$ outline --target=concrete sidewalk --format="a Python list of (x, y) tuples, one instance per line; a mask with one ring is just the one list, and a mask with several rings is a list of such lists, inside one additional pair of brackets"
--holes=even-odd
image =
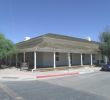
[(19, 69), (12, 67), (14, 68), (9, 68), (0, 70), (0, 79), (6, 81), (18, 81), (22, 80), (22, 81), (26, 80), (24, 81), (29, 80), (34, 80), (44, 78), (42, 79), (46, 78), (55, 77), (67, 76), (79, 74), (82, 74), (95, 72), (100, 70), (100, 67), (88, 67), (74, 68), (76, 69), (72, 68), (71, 68), (67, 70), (58, 70), (48, 71), (44, 72), (36, 71), (32, 73), (31, 71), (20, 71)]
[(14, 67), (13, 68), (9, 68), (3, 69), (0, 70), (0, 78), (1, 80), (5, 80), (9, 81), (7, 80), (12, 81), (10, 80), (14, 81), (13, 80), (15, 81), (20, 80), (33, 80), (34, 78), (34, 74), (30, 71), (19, 71), (21, 70)]
[(46, 72), (37, 72), (36, 74), (36, 78), (47, 78), (52, 77), (65, 76), (74, 75), (79, 74), (83, 74), (95, 72), (100, 70), (100, 67), (91, 67), (87, 66), (89, 67), (82, 67), (73, 69), (75, 68), (71, 68), (67, 70), (57, 70)]

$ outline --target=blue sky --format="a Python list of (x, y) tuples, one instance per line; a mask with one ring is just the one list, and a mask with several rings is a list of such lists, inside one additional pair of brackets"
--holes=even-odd
[(98, 37), (100, 32), (104, 31), (104, 29), (110, 25), (110, 0), (0, 0), (0, 32), (4, 33), (7, 38), (11, 39), (14, 43), (21, 41), (27, 36), (32, 37), (30, 38), (34, 37), (47, 33), (54, 33), (72, 36), (74, 37), (85, 38), (89, 36), (93, 39), (92, 40), (98, 41)]

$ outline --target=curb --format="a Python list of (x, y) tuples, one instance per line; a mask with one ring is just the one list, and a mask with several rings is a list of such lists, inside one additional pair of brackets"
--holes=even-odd
[(96, 72), (92, 70), (92, 71), (87, 72), (83, 71), (75, 72), (71, 72), (58, 74), (52, 74), (44, 75), (40, 75), (36, 76), (37, 79), (41, 79), (53, 77), (57, 77), (60, 76), (58, 77), (63, 76), (70, 76), (75, 75), (86, 74)]
[[(25, 78), (25, 77), (22, 77), (22, 78), (21, 77), (18, 77), (16, 78), (14, 77), (14, 80), (13, 77), (8, 76), (8, 77), (5, 76), (5, 77), (0, 77), (0, 80), (3, 80), (3, 81), (29, 81), (29, 80), (46, 79), (46, 78), (53, 78), (53, 77), (63, 77), (63, 76), (81, 75), (81, 74), (93, 73), (93, 72), (96, 72), (100, 70), (97, 70), (95, 71), (95, 70), (90, 70), (90, 71), (76, 71), (76, 72), (64, 72), (64, 73), (59, 73), (59, 74), (57, 73), (57, 74), (53, 74), (51, 73), (51, 74), (47, 74), (47, 75), (39, 75), (37, 76), (37, 75), (34, 76), (33, 77), (27, 77)], [(9, 78), (8, 78), (9, 77)]]
[(72, 73), (68, 73), (56, 74), (45, 75), (41, 75), (35, 77), (37, 78), (46, 78), (50, 77), (63, 76), (76, 75), (80, 74), (80, 72), (70, 72)]

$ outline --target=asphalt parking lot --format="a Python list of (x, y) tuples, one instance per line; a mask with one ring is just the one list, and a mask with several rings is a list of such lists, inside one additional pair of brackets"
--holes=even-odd
[(28, 81), (6, 82), (2, 82), (0, 85), (0, 100), (110, 100), (110, 72), (99, 72), (101, 71), (87, 74), (71, 76), (66, 77), (54, 78), (48, 79), (44, 79), (33, 81)]

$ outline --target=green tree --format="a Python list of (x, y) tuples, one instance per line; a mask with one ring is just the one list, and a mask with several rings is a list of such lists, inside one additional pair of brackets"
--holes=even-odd
[(1, 68), (2, 60), (8, 56), (12, 55), (12, 54), (16, 53), (16, 48), (14, 44), (11, 40), (6, 39), (5, 37), (1, 32), (0, 35), (0, 66)]
[(102, 54), (103, 55), (107, 56), (110, 62), (110, 31), (104, 31), (106, 32), (102, 32), (100, 35), (100, 47), (99, 48)]

